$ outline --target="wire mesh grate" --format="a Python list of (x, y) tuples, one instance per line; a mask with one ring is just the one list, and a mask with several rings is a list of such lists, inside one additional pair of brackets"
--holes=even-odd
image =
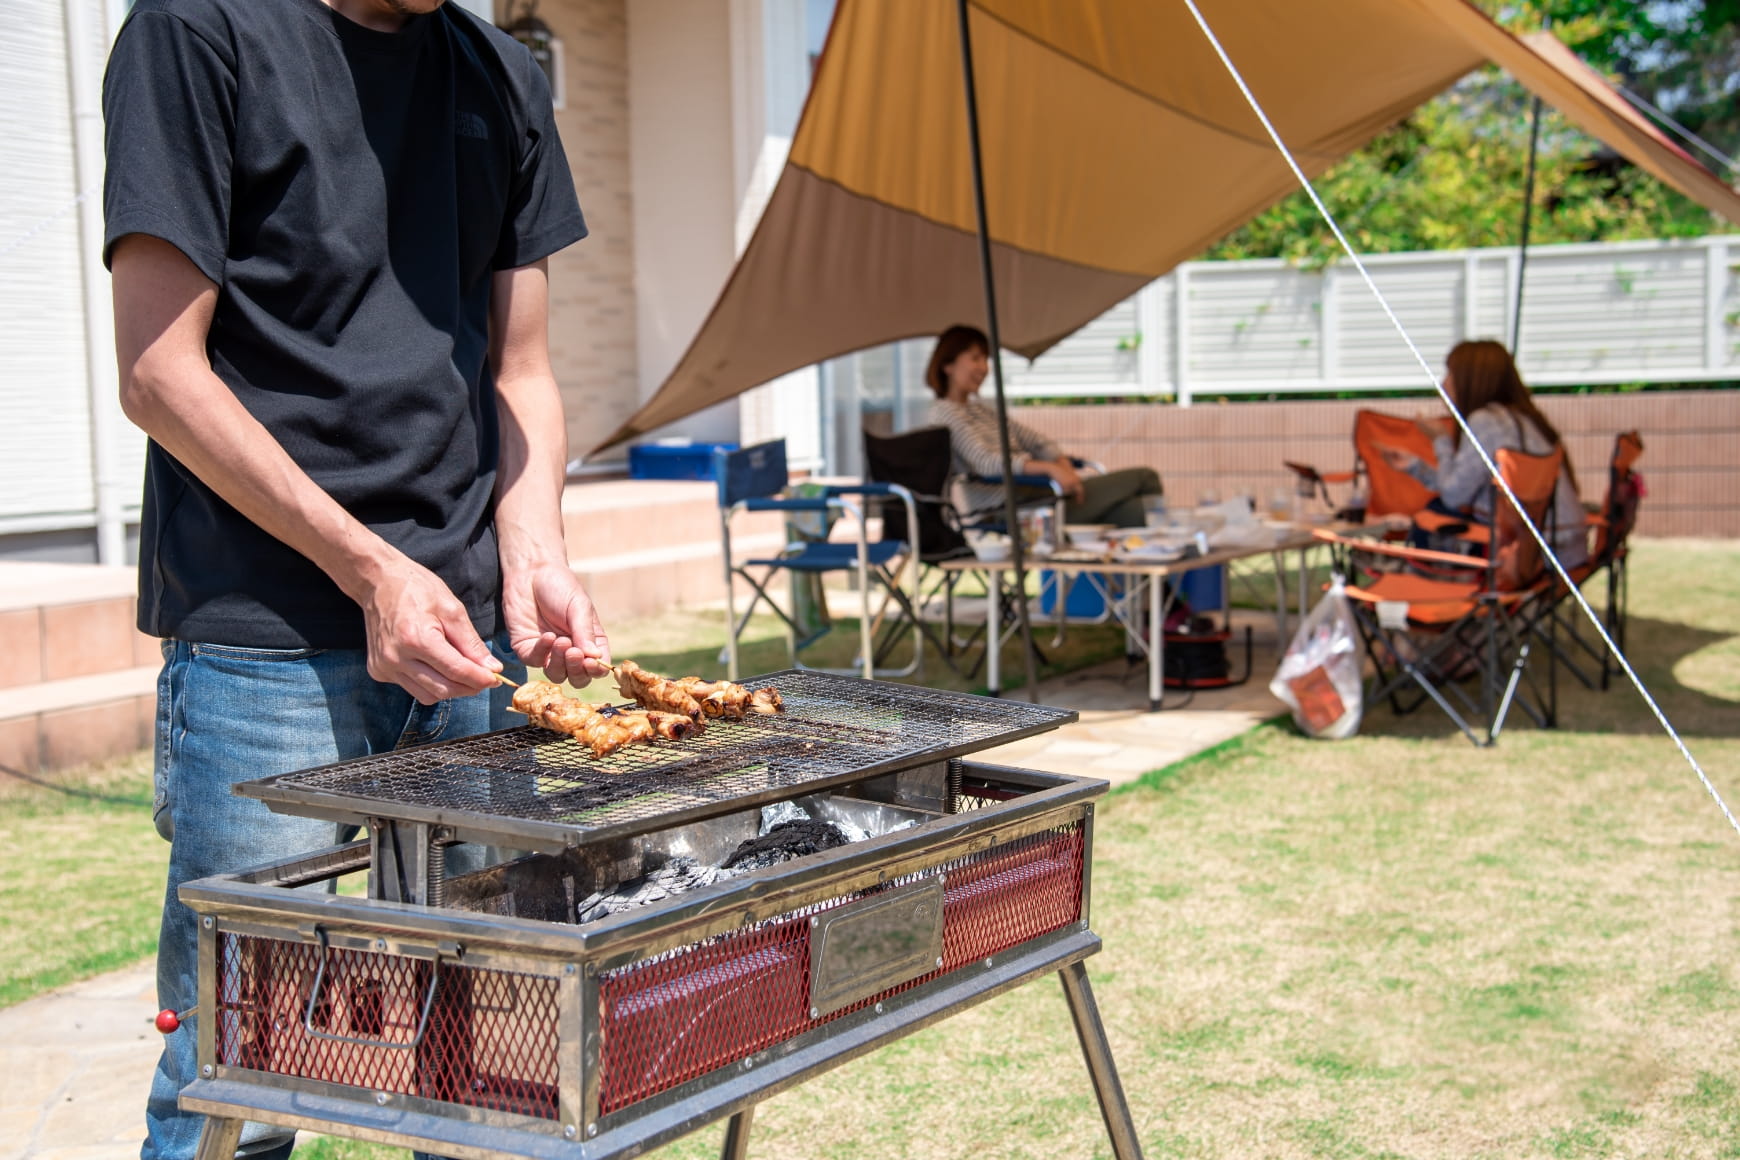
[[(324, 976), (319, 974), (323, 949), (313, 944), (227, 933), (220, 936), (216, 1051), (219, 1062), (229, 1066), (549, 1119), (558, 1118), (558, 983), (551, 978), (441, 963), (437, 979), (430, 961), (393, 954), (329, 948)], [(427, 1002), (427, 1026), (418, 1039)]]
[(893, 881), (886, 889), (945, 875), (942, 967), (820, 1018), (810, 1017), (811, 915), (853, 902), (875, 891), (854, 893), (601, 975), (599, 989), (603, 1030), (600, 1111), (608, 1114), (984, 958), (999, 954), (1081, 918), (1086, 833), (1079, 822), (1015, 840)]
[(640, 831), (672, 818), (688, 818), (886, 769), (965, 753), (1060, 726), (1076, 717), (1070, 710), (803, 671), (786, 671), (742, 682), (749, 688), (777, 687), (787, 711), (738, 721), (712, 720), (701, 733), (685, 740), (631, 745), (599, 760), (581, 743), (532, 726), (391, 752), (247, 784), (245, 793), (289, 805), (347, 806), (359, 817), (416, 817), (415, 811), (451, 811), (549, 826), (582, 839)]

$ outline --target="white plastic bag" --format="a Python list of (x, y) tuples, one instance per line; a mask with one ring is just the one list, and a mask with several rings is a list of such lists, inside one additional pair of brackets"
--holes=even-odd
[(1328, 592), (1309, 613), (1292, 640), (1270, 684), (1271, 691), (1290, 708), (1297, 727), (1308, 736), (1321, 739), (1342, 739), (1357, 734), (1362, 715), (1363, 678), (1360, 640), (1341, 576), (1335, 575)]

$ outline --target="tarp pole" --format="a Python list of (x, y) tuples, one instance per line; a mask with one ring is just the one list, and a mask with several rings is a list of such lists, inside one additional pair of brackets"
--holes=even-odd
[(1531, 133), (1525, 182), (1524, 201), (1520, 232), (1516, 296), (1514, 304), (1510, 346), (1513, 360), (1518, 358), (1520, 346), (1520, 329), (1528, 255), (1530, 240), (1537, 168), (1538, 143), (1543, 102), (1538, 96), (1533, 99)]
[[(957, 0), (957, 6), (981, 268), (985, 292), (989, 339), (1004, 488), (1004, 504), (1015, 583), (1016, 606), (1020, 626), (1028, 700), (1038, 703), (1036, 650), (1033, 639), (1026, 588), (1025, 549), (1022, 542), (1015, 491), (1013, 463), (1007, 413), (993, 269), (984, 186), (980, 132), (971, 42), (968, 0)], [(1001, 625), (987, 624), (986, 648), (999, 648)], [(994, 571), (989, 582), (996, 583)]]

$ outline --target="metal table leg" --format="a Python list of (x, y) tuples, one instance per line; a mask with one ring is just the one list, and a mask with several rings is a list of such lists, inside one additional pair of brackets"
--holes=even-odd
[(1149, 639), (1149, 711), (1158, 711), (1161, 707), (1163, 696), (1163, 624), (1166, 614), (1164, 598), (1164, 580), (1158, 571), (1149, 574), (1150, 603), (1148, 631)]
[(750, 1105), (732, 1116), (728, 1121), (721, 1155), (723, 1160), (746, 1160), (749, 1133), (754, 1111), (754, 1105)]
[(1078, 960), (1061, 970), (1059, 974), (1094, 1088), (1117, 1160), (1141, 1160), (1142, 1151), (1083, 963)]
[(208, 1117), (205, 1122), (198, 1141), (195, 1160), (233, 1160), (243, 1127), (244, 1121), (238, 1118)]
[(996, 568), (986, 569), (987, 607), (987, 620), (985, 638), (988, 691), (992, 697), (1000, 696), (1000, 654), (1003, 636), (1001, 625), (1000, 590), (1000, 573)]
[(1298, 551), (1299, 561), (1297, 585), (1298, 589), (1298, 612), (1299, 616), (1302, 622), (1308, 613), (1308, 598), (1307, 593), (1308, 581), (1309, 547), (1301, 547)]
[(1283, 552), (1277, 551), (1272, 554), (1276, 608), (1277, 653), (1283, 652), (1287, 646), (1288, 638), (1288, 611), (1285, 578), (1285, 556)]

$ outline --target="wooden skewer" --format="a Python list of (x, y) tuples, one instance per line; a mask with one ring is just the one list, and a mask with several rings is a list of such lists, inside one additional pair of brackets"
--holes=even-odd
[(496, 680), (501, 684), (515, 689), (520, 688), (519, 684), (500, 674), (496, 674)]

